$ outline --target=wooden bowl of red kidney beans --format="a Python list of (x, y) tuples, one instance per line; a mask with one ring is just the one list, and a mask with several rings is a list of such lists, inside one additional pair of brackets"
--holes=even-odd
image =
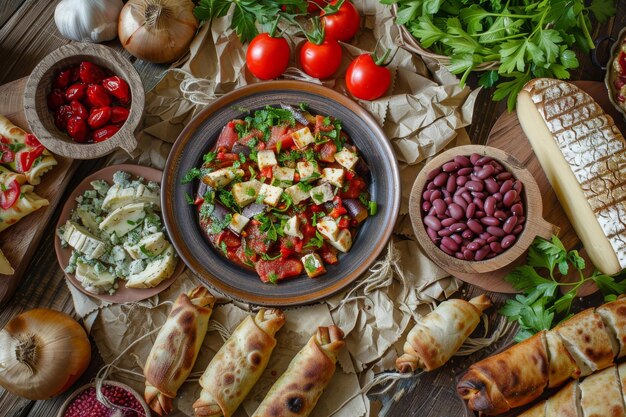
[(504, 268), (522, 255), (528, 248), (536, 236), (549, 236), (554, 228), (542, 219), (541, 194), (531, 173), (514, 157), (496, 148), (476, 145), (468, 145), (451, 149), (432, 159), (422, 170), (415, 181), (411, 194), (409, 206), (411, 220), (416, 237), (428, 256), (443, 269), (456, 276), (491, 272)]
[(32, 131), (48, 149), (57, 154), (75, 159), (88, 159), (97, 158), (121, 148), (131, 154), (138, 147), (134, 134), (143, 116), (145, 95), (141, 79), (129, 61), (109, 47), (93, 44), (73, 43), (57, 49), (43, 59), (33, 71), (26, 84), (24, 99), (25, 115)]

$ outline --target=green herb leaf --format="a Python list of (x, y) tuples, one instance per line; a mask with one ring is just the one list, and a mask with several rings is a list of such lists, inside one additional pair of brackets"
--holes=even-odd
[(186, 192), (185, 191), (184, 197), (187, 204), (192, 205), (193, 205), (195, 201), (191, 195)]
[(181, 182), (182, 184), (186, 184), (191, 182), (194, 179), (200, 177), (202, 173), (200, 169), (196, 168), (192, 168), (185, 174)]

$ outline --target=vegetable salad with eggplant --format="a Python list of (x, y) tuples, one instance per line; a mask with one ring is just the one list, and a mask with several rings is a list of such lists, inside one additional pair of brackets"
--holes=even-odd
[(189, 171), (183, 179), (183, 183), (198, 181), (197, 196), (186, 195), (188, 202), (197, 206), (199, 225), (214, 248), (236, 264), (256, 271), (262, 281), (276, 283), (280, 280), (306, 273), (311, 279), (326, 273), (326, 265), (338, 264), (340, 252), (347, 253), (351, 248), (359, 227), (378, 208), (368, 193), (369, 169), (360, 152), (343, 129), (340, 121), (330, 116), (312, 115), (302, 103), (299, 108), (281, 104), (281, 108), (268, 106), (242, 119), (234, 119), (224, 126), (213, 149), (203, 156), (202, 165)]

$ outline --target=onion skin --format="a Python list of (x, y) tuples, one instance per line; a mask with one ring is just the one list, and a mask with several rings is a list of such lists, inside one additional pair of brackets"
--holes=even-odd
[(13, 318), (0, 332), (0, 386), (17, 395), (32, 400), (42, 400), (51, 398), (64, 392), (82, 375), (87, 368), (91, 359), (91, 344), (82, 326), (67, 314), (44, 308), (27, 311)]
[(177, 60), (187, 52), (190, 44), (194, 37), (199, 24), (193, 13), (194, 5), (191, 0), (129, 0), (121, 10), (118, 22), (118, 36), (123, 47), (134, 56), (140, 59), (155, 63), (168, 63)]

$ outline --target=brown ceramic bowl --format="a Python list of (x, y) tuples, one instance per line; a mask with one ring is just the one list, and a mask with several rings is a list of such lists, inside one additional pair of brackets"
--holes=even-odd
[[(110, 153), (120, 148), (130, 153), (137, 147), (137, 141), (134, 134), (143, 116), (145, 97), (142, 82), (137, 72), (128, 60), (114, 50), (103, 45), (87, 43), (72, 43), (61, 47), (46, 56), (32, 72), (26, 84), (24, 96), (24, 110), (30, 129), (46, 148), (56, 154), (75, 159), (94, 159)], [(52, 79), (56, 72), (69, 66), (77, 64), (86, 59), (100, 66), (108, 69), (126, 81), (130, 86), (132, 98), (129, 117), (121, 127), (117, 133), (108, 139), (98, 143), (78, 143), (72, 140), (70, 136), (57, 128), (54, 122), (54, 116), (47, 104), (47, 96), (51, 90)]]
[[(105, 180), (111, 185), (113, 174), (118, 171), (124, 171), (130, 173), (134, 178), (141, 177), (148, 181), (161, 182), (162, 172), (153, 168), (136, 165), (121, 164), (106, 167), (85, 178), (70, 195), (63, 208), (57, 224), (57, 228), (65, 224), (76, 206), (76, 198), (92, 187), (90, 183), (95, 180)], [(119, 287), (114, 294), (95, 294), (88, 291), (84, 288), (74, 274), (66, 273), (66, 277), (71, 284), (85, 294), (104, 301), (118, 303), (136, 302), (150, 297), (159, 293), (169, 287), (178, 277), (184, 269), (184, 263), (179, 260), (173, 275), (153, 288), (126, 288), (122, 281), (118, 281)], [(62, 248), (59, 236), (55, 236), (55, 250), (60, 267), (64, 270), (68, 265), (72, 251), (71, 247)]]
[[(616, 41), (612, 44), (610, 58), (607, 64), (605, 79), (605, 83), (608, 93), (609, 99), (615, 108), (626, 118), (626, 110), (620, 106), (620, 104), (617, 100), (617, 96), (618, 90), (614, 84), (618, 74), (614, 67), (615, 63), (618, 59), (626, 38), (626, 27), (620, 31)], [(624, 74), (625, 78), (626, 74)]]
[[(478, 145), (466, 145), (451, 149), (440, 154), (431, 160), (420, 172), (414, 183), (410, 197), (409, 206), (410, 216), (414, 232), (418, 241), (429, 258), (440, 267), (452, 275), (485, 288), (485, 283), (474, 281), (481, 274), (492, 273), (507, 267), (524, 254), (537, 235), (549, 239), (554, 230), (554, 226), (546, 222), (542, 216), (542, 204), (540, 191), (534, 178), (521, 162), (511, 155), (496, 148)], [(427, 180), (427, 174), (432, 170), (438, 168), (458, 155), (468, 156), (474, 152), (484, 156), (489, 156), (501, 163), (515, 178), (521, 180), (523, 184), (522, 200), (525, 210), (526, 220), (524, 228), (514, 244), (504, 252), (490, 259), (479, 261), (472, 261), (460, 260), (444, 252), (432, 242), (426, 231), (421, 210), (422, 196)]]
[[(173, 147), (164, 170), (162, 202), (165, 223), (170, 237), (180, 256), (191, 269), (208, 284), (218, 291), (240, 301), (261, 305), (283, 306), (310, 303), (329, 296), (346, 287), (368, 269), (386, 245), (397, 217), (400, 203), (400, 187), (398, 166), (392, 149), (382, 130), (366, 110), (340, 93), (318, 85), (296, 81), (275, 81), (255, 84), (237, 90), (216, 101), (195, 117), (180, 135)], [(231, 120), (242, 116), (242, 108), (252, 111), (271, 105), (289, 104), (297, 107), (302, 102), (307, 103), (313, 114), (332, 115), (341, 121), (344, 129), (361, 152), (371, 171), (370, 193), (378, 205), (378, 213), (368, 218), (360, 228), (349, 253), (340, 255), (339, 264), (327, 266), (327, 273), (312, 280), (304, 275), (282, 281), (275, 285), (262, 283), (254, 271), (239, 266), (219, 254), (208, 241), (199, 227), (197, 209), (185, 201), (186, 194), (195, 195), (199, 180), (186, 184), (182, 183), (183, 176), (192, 168), (201, 166), (203, 155), (212, 149), (224, 125)]]
[[(143, 412), (143, 416), (147, 417), (151, 417), (151, 411), (144, 399), (139, 393), (127, 385), (116, 381), (110, 380), (106, 380), (102, 382), (105, 385), (110, 385), (119, 387), (127, 391), (133, 395), (137, 400), (142, 408), (137, 414), (142, 416), (141, 412)], [(95, 383), (90, 383), (85, 385), (84, 385), (77, 389), (64, 401), (56, 415), (56, 417), (64, 417), (64, 415), (70, 405), (75, 399), (79, 395), (86, 390), (92, 387), (95, 387)]]

